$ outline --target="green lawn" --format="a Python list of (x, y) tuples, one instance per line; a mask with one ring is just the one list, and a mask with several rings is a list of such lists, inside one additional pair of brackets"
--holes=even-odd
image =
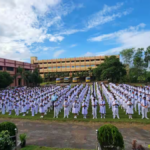
[[(68, 148), (54, 148), (46, 147), (32, 146), (25, 146), (27, 147), (20, 149), (23, 150), (78, 150), (80, 149)], [(85, 149), (81, 149), (79, 150), (83, 150)]]
[[(13, 111), (11, 116), (7, 115), (9, 114), (7, 113), (4, 115), (0, 114), (0, 117), (3, 118), (18, 118), (23, 119), (38, 120), (42, 120), (57, 121), (61, 121), (65, 122), (69, 121), (84, 122), (115, 122), (119, 122), (124, 123), (122, 122), (139, 123), (150, 123), (150, 120), (145, 119), (141, 119), (141, 114), (139, 117), (138, 112), (136, 112), (134, 113), (132, 121), (131, 119), (128, 119), (128, 115), (126, 115), (124, 111), (120, 108), (119, 109), (119, 113), (120, 119), (113, 119), (112, 112), (112, 110), (108, 108), (108, 103), (106, 106), (106, 119), (101, 119), (100, 117), (99, 108), (98, 106), (97, 115), (98, 119), (92, 119), (92, 107), (90, 102), (90, 106), (89, 106), (87, 119), (83, 119), (83, 115), (81, 113), (81, 109), (79, 115), (77, 119), (74, 119), (74, 117), (72, 113), (70, 113), (68, 120), (66, 117), (65, 119), (63, 118), (64, 114), (63, 108), (62, 110), (59, 114), (58, 118), (53, 118), (54, 111), (48, 112), (48, 114), (42, 119), (40, 118), (40, 114), (39, 113), (33, 117), (31, 116), (31, 112), (24, 117), (23, 117), (21, 113), (19, 116), (15, 116), (15, 112)], [(148, 112), (148, 116), (150, 119), (150, 112)]]

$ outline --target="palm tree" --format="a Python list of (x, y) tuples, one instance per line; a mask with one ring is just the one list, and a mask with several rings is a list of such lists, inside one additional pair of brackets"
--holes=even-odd
[(14, 75), (14, 79), (17, 79), (18, 76), (20, 76), (19, 80), (20, 79), (21, 79), (20, 84), (21, 86), (22, 84), (21, 80), (22, 82), (22, 78), (25, 82), (26, 81), (26, 77), (25, 72), (23, 68), (19, 66), (17, 69), (17, 72), (15, 76)]

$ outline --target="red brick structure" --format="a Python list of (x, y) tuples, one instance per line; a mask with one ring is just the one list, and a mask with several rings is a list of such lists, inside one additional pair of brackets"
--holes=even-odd
[[(23, 70), (34, 70), (37, 66), (38, 65), (23, 62), (17, 61), (6, 59), (0, 58), (0, 71), (4, 71), (9, 72), (12, 76), (16, 75), (17, 71), (17, 69), (19, 66), (23, 68), (25, 69)], [(10, 86), (13, 86), (26, 85), (25, 81), (21, 79), (22, 78), (18, 76)]]

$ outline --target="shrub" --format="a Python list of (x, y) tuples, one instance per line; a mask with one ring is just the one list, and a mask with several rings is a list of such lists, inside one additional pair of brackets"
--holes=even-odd
[(20, 134), (19, 137), (22, 144), (26, 139), (26, 134), (24, 133), (25, 134)]
[(16, 132), (15, 134), (15, 127), (17, 130), (17, 126), (13, 123), (9, 122), (3, 122), (1, 123), (0, 124), (0, 132), (2, 132), (4, 130), (8, 130), (8, 131), (10, 135), (11, 136), (15, 136)]
[(10, 138), (9, 132), (7, 131), (3, 131), (1, 132), (0, 133), (0, 150), (12, 150), (13, 144), (13, 143)]
[(98, 131), (98, 140), (100, 144), (102, 150), (117, 149), (118, 146), (120, 149), (124, 149), (124, 143), (122, 135), (116, 127), (110, 124), (106, 125), (105, 125), (99, 128)]

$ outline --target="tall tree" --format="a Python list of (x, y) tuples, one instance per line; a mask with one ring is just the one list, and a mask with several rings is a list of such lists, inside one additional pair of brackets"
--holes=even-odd
[[(118, 82), (122, 76), (124, 76), (126, 73), (125, 66), (120, 62), (118, 58), (115, 57), (117, 56), (109, 56), (111, 57), (106, 57), (104, 61), (105, 62), (101, 64), (96, 68), (94, 69), (94, 73), (96, 77), (97, 75), (99, 79), (100, 78), (102, 80), (109, 79), (113, 82)], [(101, 74), (96, 74), (99, 73)]]
[(150, 63), (150, 46), (148, 47), (147, 48), (145, 52), (145, 58), (144, 59), (145, 63), (145, 67), (148, 67), (148, 63)]
[(5, 88), (11, 84), (12, 82), (13, 84), (13, 79), (14, 79), (9, 73), (4, 71), (5, 72), (0, 72), (0, 88)]
[(130, 65), (132, 61), (132, 59), (134, 52), (134, 48), (129, 48), (131, 49), (125, 49), (120, 52), (120, 54), (122, 58), (125, 65)]
[(133, 61), (134, 67), (138, 69), (142, 69), (144, 64), (143, 56), (144, 50), (144, 48), (138, 48), (136, 51), (135, 55), (134, 53)]

